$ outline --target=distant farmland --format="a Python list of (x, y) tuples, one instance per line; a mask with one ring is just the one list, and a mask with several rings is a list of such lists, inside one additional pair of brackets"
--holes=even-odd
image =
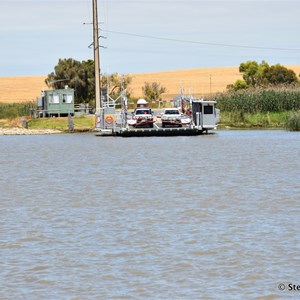
[[(167, 100), (173, 98), (176, 94), (180, 93), (180, 89), (183, 88), (186, 94), (192, 93), (195, 96), (204, 96), (208, 97), (212, 94), (225, 91), (228, 84), (230, 84), (237, 80), (242, 78), (242, 75), (239, 73), (238, 66), (234, 67), (225, 67), (203, 68), (184, 70), (178, 70), (162, 72), (145, 73), (137, 74), (129, 74), (133, 79), (129, 88), (133, 97), (143, 97), (142, 88), (145, 82), (157, 82), (166, 87), (167, 91), (166, 93), (162, 95), (163, 100)], [(41, 91), (48, 89), (45, 83), (46, 76), (18, 76), (16, 77), (0, 77), (0, 102), (8, 103), (19, 102), (33, 101), (40, 95)], [(300, 71), (300, 66), (285, 66), (288, 68), (294, 70), (298, 77)]]

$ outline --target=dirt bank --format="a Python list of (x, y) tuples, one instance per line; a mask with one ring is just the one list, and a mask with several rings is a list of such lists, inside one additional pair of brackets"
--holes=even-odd
[(51, 134), (56, 134), (61, 133), (61, 131), (49, 129), (28, 129), (16, 127), (12, 127), (14, 128), (0, 128), (0, 135), (32, 135)]

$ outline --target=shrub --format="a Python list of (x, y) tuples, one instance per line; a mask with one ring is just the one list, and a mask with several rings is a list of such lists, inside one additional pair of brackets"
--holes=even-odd
[(291, 131), (300, 131), (300, 111), (296, 111), (289, 114), (286, 120), (286, 128)]

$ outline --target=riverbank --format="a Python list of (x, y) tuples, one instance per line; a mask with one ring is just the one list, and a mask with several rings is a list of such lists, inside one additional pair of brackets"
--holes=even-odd
[(58, 134), (62, 133), (63, 132), (59, 130), (49, 129), (29, 129), (17, 127), (5, 128), (1, 128), (0, 126), (0, 136), (3, 135), (33, 135)]
[(90, 117), (85, 117), (82, 116), (78, 117), (73, 118), (74, 127), (71, 131), (69, 128), (68, 119), (67, 117), (57, 118), (43, 118), (37, 119), (23, 118), (26, 120), (28, 129), (23, 127), (22, 118), (8, 119), (0, 119), (0, 135), (23, 135), (46, 134), (56, 134), (70, 132), (88, 132), (94, 130), (94, 118)]

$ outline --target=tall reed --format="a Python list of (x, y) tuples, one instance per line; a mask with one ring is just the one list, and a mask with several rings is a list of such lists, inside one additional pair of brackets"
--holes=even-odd
[(217, 102), (217, 107), (222, 111), (232, 112), (237, 111), (241, 111), (245, 113), (256, 113), (279, 112), (296, 110), (300, 110), (300, 88), (298, 87), (289, 88), (285, 87), (275, 88), (248, 90), (234, 92), (230, 92), (216, 95), (215, 99)]
[(18, 117), (30, 115), (30, 113), (31, 109), (35, 108), (35, 103), (33, 102), (23, 102), (19, 103), (13, 103), (9, 104), (5, 103), (0, 103), (0, 119), (13, 119)]

